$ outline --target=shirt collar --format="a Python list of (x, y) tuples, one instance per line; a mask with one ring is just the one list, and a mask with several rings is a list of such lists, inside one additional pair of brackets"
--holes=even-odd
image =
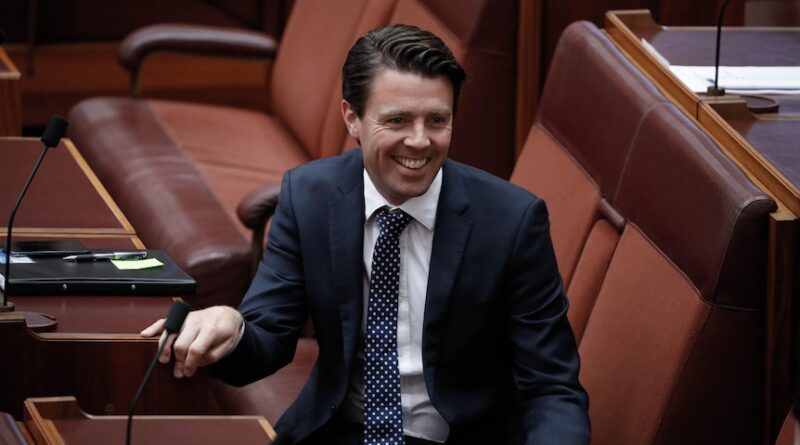
[(435, 222), (442, 182), (442, 169), (440, 168), (430, 186), (423, 195), (411, 198), (399, 206), (395, 206), (389, 203), (380, 193), (375, 186), (366, 170), (363, 171), (364, 185), (365, 214), (365, 218), (368, 222), (370, 218), (377, 210), (386, 206), (392, 209), (399, 208), (411, 216), (429, 230), (433, 230)]

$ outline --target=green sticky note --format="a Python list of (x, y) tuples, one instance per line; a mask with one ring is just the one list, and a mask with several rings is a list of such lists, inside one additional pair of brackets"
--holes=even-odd
[(136, 270), (160, 267), (164, 265), (156, 258), (144, 258), (146, 259), (126, 260), (110, 260), (116, 266), (118, 270)]

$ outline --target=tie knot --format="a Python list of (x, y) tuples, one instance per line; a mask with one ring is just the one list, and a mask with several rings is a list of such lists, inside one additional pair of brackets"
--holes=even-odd
[(391, 211), (385, 208), (380, 210), (377, 216), (377, 220), (380, 228), (380, 235), (390, 235), (394, 237), (399, 237), (400, 233), (404, 230), (411, 220), (411, 216), (401, 210)]

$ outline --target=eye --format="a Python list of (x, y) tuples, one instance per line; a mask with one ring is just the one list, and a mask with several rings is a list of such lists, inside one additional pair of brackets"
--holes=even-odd
[(442, 126), (447, 125), (448, 121), (447, 117), (439, 115), (436, 115), (429, 118), (429, 122), (433, 125), (438, 126)]
[(385, 120), (386, 125), (400, 125), (404, 123), (404, 118), (399, 116), (395, 116), (397, 117), (390, 117)]

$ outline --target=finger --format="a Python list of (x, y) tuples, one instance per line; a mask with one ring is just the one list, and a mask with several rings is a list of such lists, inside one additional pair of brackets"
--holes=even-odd
[(214, 347), (215, 337), (209, 330), (205, 330), (198, 333), (198, 335), (189, 347), (183, 368), (184, 375), (188, 377), (192, 376), (196, 371), (197, 367), (211, 363), (207, 356), (208, 351)]
[(164, 345), (159, 356), (159, 362), (163, 364), (169, 363), (172, 351), (172, 345), (176, 338), (176, 334), (171, 334), (167, 335), (166, 331), (164, 331), (159, 341), (159, 346), (160, 348), (163, 342)]
[(146, 328), (140, 332), (140, 336), (147, 337), (152, 337), (162, 332), (164, 327), (165, 319), (159, 319), (151, 325)]
[(209, 364), (215, 363), (221, 359), (226, 356), (232, 351), (236, 337), (232, 337), (221, 343), (211, 348), (212, 349), (205, 354), (208, 363), (203, 363), (199, 366), (205, 366)]
[(181, 378), (185, 375), (184, 370), (185, 362), (190, 345), (194, 342), (199, 332), (199, 327), (191, 323), (187, 323), (184, 328), (172, 344), (175, 363), (173, 373), (176, 378)]

